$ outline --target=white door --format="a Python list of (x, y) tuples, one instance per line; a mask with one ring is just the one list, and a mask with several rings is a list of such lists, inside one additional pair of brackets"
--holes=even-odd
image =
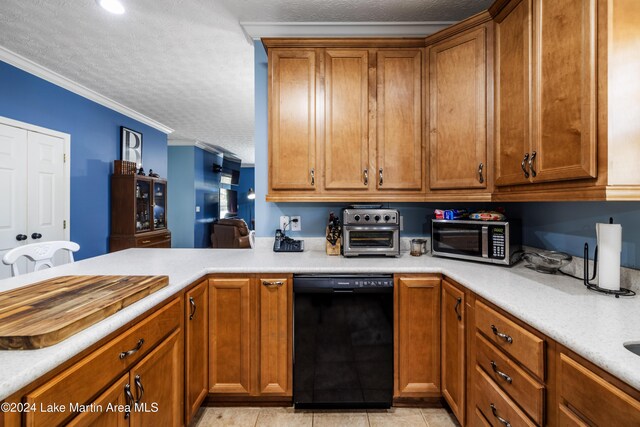
[[(27, 130), (0, 124), (0, 260), (6, 252), (20, 244), (25, 244), (27, 237)], [(0, 279), (10, 277), (10, 267), (0, 263)], [(23, 272), (26, 264), (23, 259), (19, 267)], [(26, 240), (16, 240), (22, 238)]]
[[(65, 176), (64, 158), (65, 154), (65, 139), (8, 125), (0, 124), (0, 258), (10, 249), (23, 244), (66, 239), (65, 226), (67, 199), (67, 190), (68, 180)], [(0, 262), (0, 279), (10, 277), (10, 268)], [(62, 251), (54, 260), (54, 264), (65, 263), (69, 257)], [(20, 271), (33, 271), (23, 258), (19, 267)]]

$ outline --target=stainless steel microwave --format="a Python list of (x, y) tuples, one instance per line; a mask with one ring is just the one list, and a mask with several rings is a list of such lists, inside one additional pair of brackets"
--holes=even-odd
[(521, 229), (520, 222), (516, 220), (502, 221), (447, 220), (433, 219), (432, 224), (432, 236), (431, 243), (433, 255), (468, 260), (497, 264), (510, 265), (518, 261), (521, 248)]

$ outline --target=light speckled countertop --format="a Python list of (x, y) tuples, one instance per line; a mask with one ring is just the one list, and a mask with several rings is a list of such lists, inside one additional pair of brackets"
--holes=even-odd
[(0, 349), (0, 400), (12, 394), (206, 274), (213, 273), (441, 273), (446, 275), (604, 369), (640, 391), (640, 358), (623, 347), (624, 342), (640, 342), (640, 297), (617, 299), (587, 291), (580, 281), (562, 276), (543, 275), (525, 268), (520, 264), (510, 268), (427, 256), (413, 257), (403, 251), (400, 258), (347, 258), (325, 255), (323, 246), (308, 240), (305, 253), (274, 253), (271, 249), (271, 238), (260, 241), (257, 249), (235, 250), (196, 249), (132, 249), (89, 259), (55, 268), (0, 281), (0, 292), (34, 283), (48, 278), (65, 275), (107, 274), (116, 275), (169, 275), (168, 286), (56, 345), (38, 350), (10, 351)]

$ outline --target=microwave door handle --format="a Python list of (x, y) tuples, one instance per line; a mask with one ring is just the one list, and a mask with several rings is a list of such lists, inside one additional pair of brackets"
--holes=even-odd
[(482, 237), (481, 241), (482, 247), (482, 257), (484, 258), (488, 258), (489, 249), (488, 226), (482, 226)]

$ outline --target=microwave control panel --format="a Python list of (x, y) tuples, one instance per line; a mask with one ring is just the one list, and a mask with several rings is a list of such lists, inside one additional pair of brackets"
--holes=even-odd
[(491, 258), (505, 259), (505, 227), (491, 227), (491, 241), (492, 247)]

